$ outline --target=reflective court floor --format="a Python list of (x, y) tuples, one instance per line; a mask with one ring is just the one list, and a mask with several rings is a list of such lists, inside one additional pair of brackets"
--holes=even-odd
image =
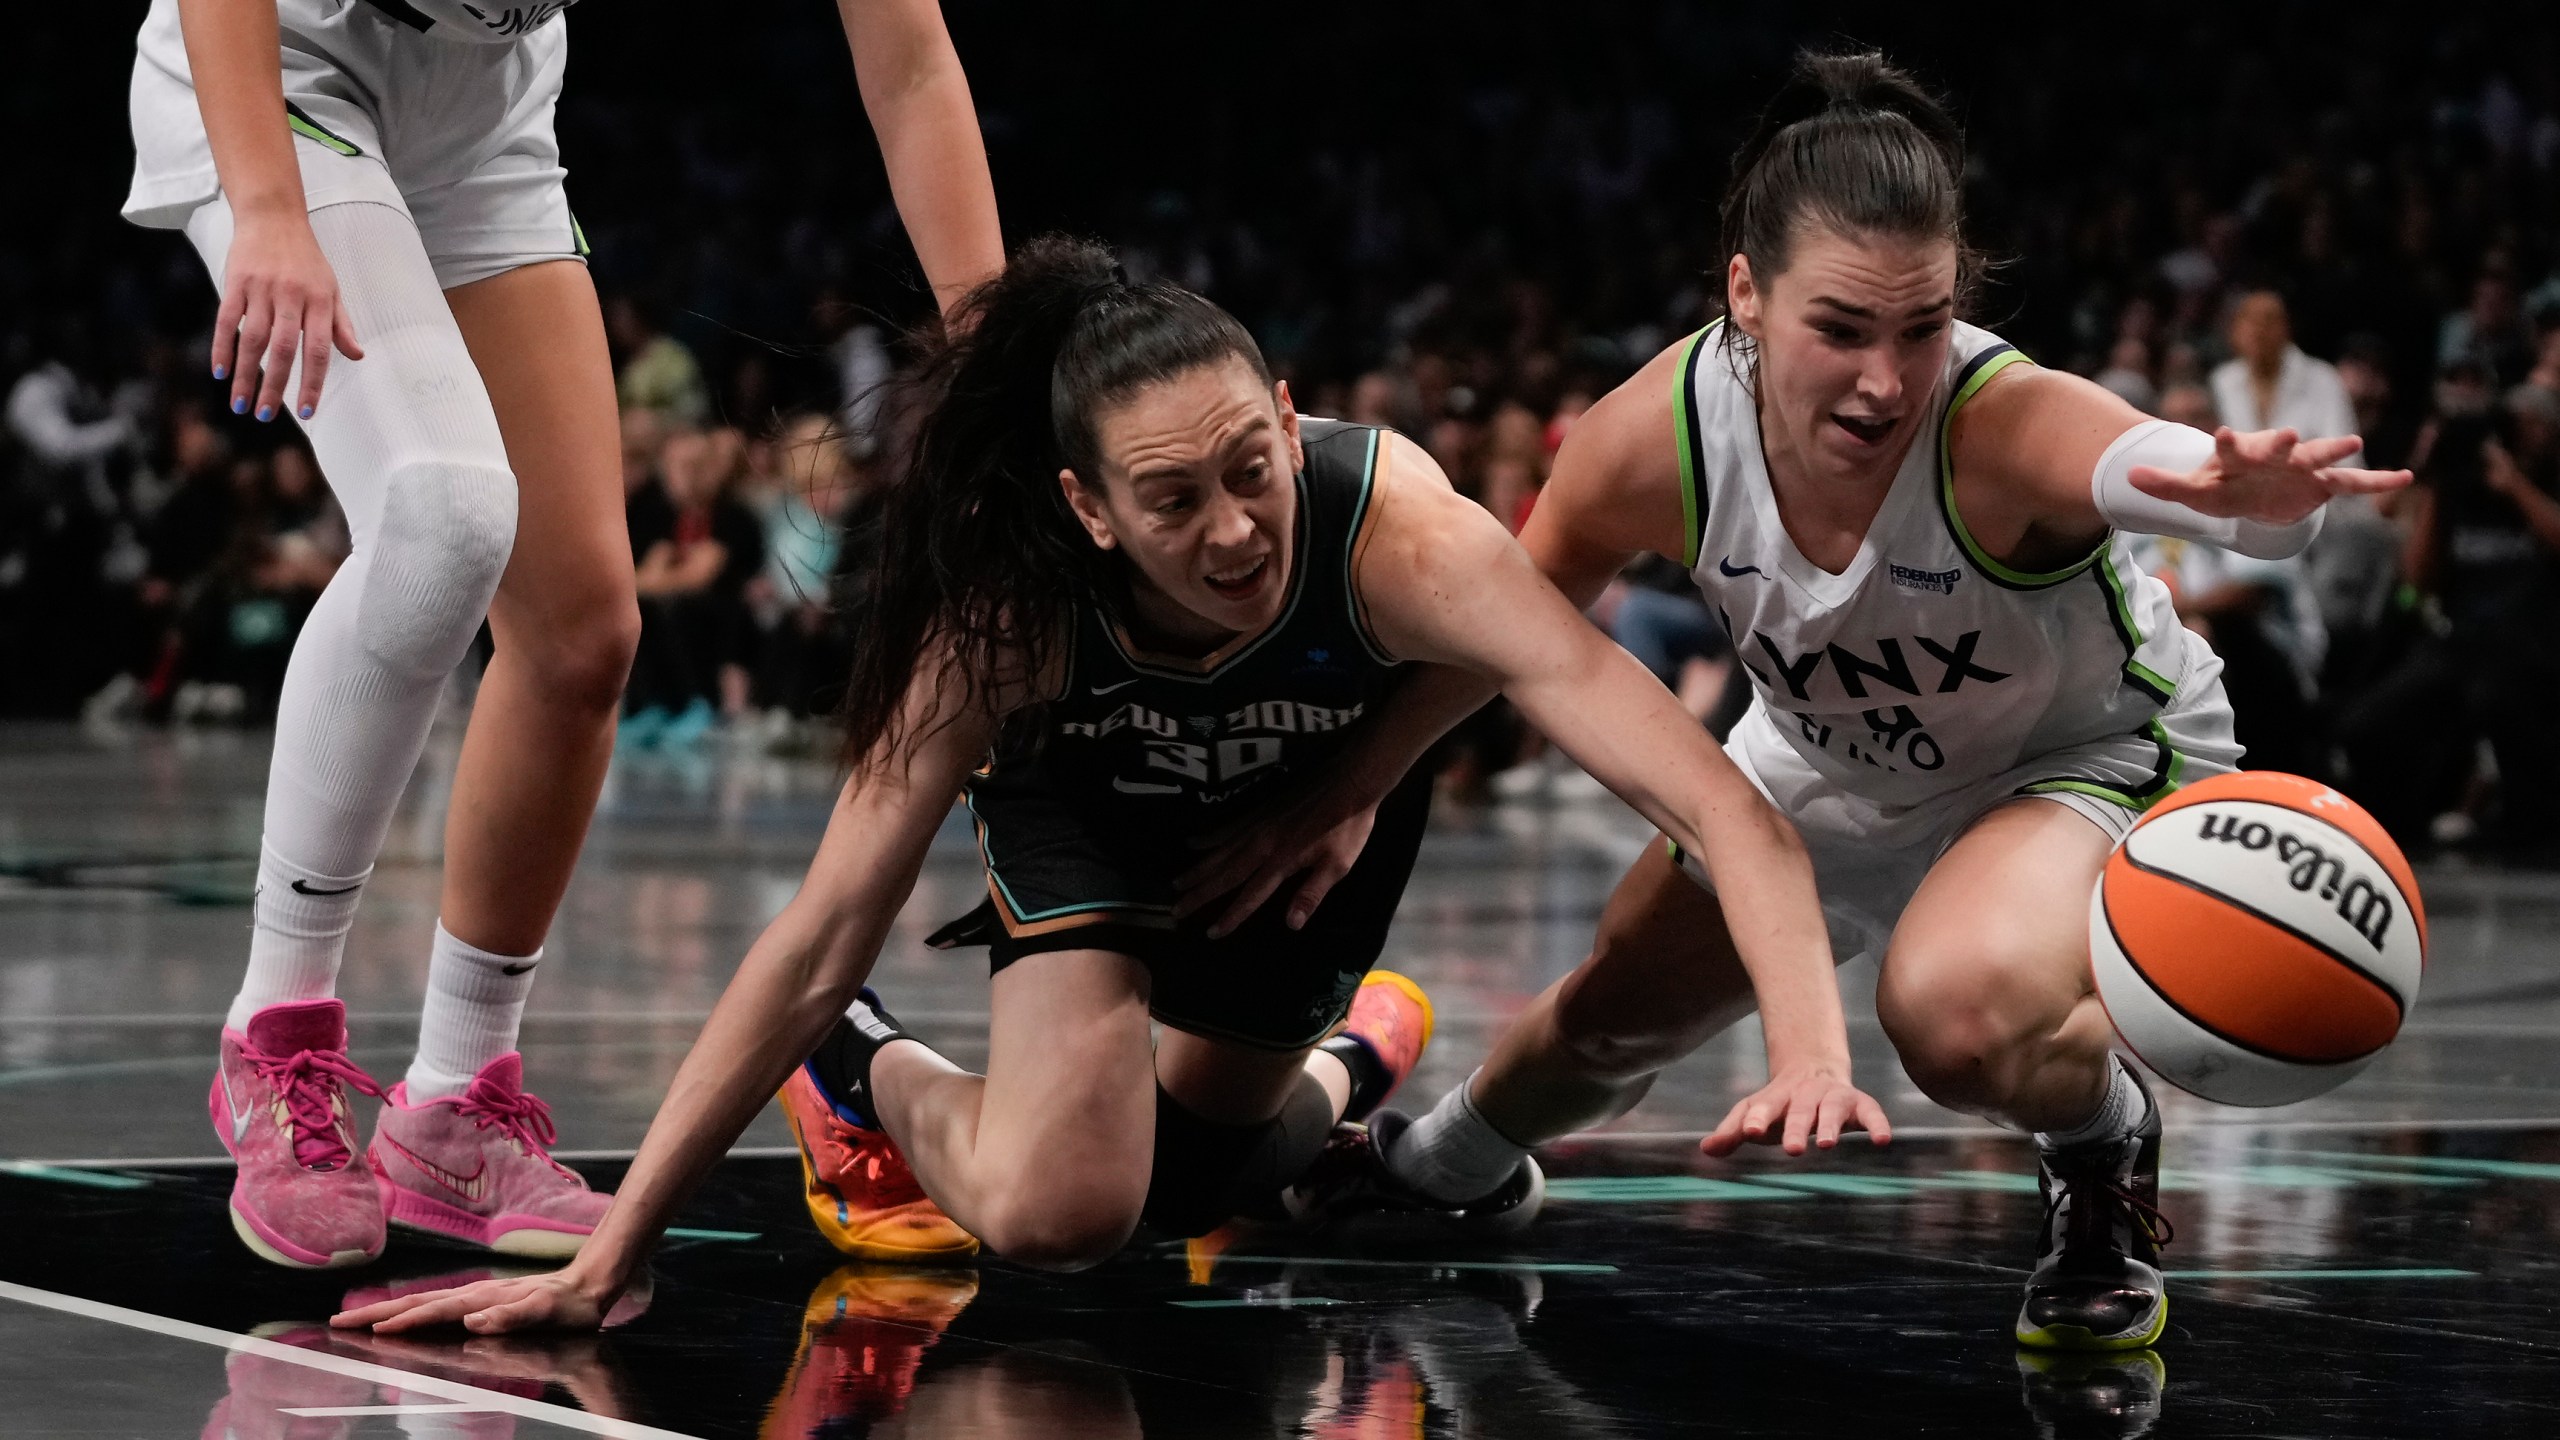
[[(264, 1266), (237, 1244), (222, 1209), (230, 1177), (202, 1115), (213, 1037), (244, 951), (264, 742), (236, 735), (110, 737), (0, 728), (0, 1435), (315, 1437), (686, 1436), (1638, 1436), (1661, 1435), (2542, 1435), (2560, 1423), (2560, 878), (2442, 865), (2424, 871), (2437, 951), (2404, 1040), (2343, 1091), (2299, 1107), (2254, 1113), (2169, 1101), (2170, 1333), (2155, 1356), (2037, 1363), (2005, 1339), (2039, 1211), (2025, 1143), (1923, 1102), (1902, 1078), (1866, 1007), (1871, 974), (1844, 971), (1860, 1075), (1904, 1129), (1894, 1146), (1801, 1162), (1703, 1159), (1692, 1143), (1758, 1075), (1758, 1038), (1747, 1026), (1682, 1064), (1623, 1122), (1547, 1152), (1553, 1195), (1544, 1221), (1507, 1249), (1470, 1249), (1436, 1233), (1381, 1225), (1317, 1235), (1235, 1229), (1189, 1245), (1141, 1242), (1098, 1271), (1050, 1277), (993, 1260), (948, 1272), (844, 1267), (806, 1225), (780, 1120), (768, 1112), (685, 1215), (638, 1314), (600, 1337), (508, 1341), (333, 1336), (318, 1323), (352, 1296), (488, 1270), (488, 1257), (398, 1237), (377, 1267), (316, 1277)], [(739, 953), (794, 889), (834, 788), (824, 766), (712, 756), (619, 763), (524, 1029), (531, 1084), (555, 1105), (565, 1155), (609, 1186)], [(1579, 958), (1611, 881), (1646, 836), (1618, 805), (1564, 792), (1437, 818), (1386, 961), (1432, 991), (1442, 1024), (1404, 1104), (1423, 1105), (1465, 1074), (1505, 1016)], [(432, 922), (449, 735), (439, 736), (362, 911), (344, 982), (359, 1061), (387, 1079), (405, 1065)], [(975, 901), (980, 878), (964, 830), (948, 826), (874, 978), (901, 1015), (964, 1062), (982, 1052), (986, 984), (978, 955), (926, 952), (921, 935)]]

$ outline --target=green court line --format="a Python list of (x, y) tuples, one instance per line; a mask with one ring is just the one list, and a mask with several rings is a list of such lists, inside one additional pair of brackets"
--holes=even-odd
[(665, 1237), (672, 1239), (743, 1243), (755, 1241), (761, 1238), (761, 1232), (681, 1228), (668, 1228), (663, 1233)]
[(1176, 1307), (1198, 1309), (1239, 1308), (1299, 1308), (1333, 1306), (1348, 1303), (1338, 1299), (1293, 1296), (1289, 1297), (1259, 1298), (1246, 1297), (1234, 1298), (1186, 1300), (1173, 1300), (1166, 1302)]
[(2162, 1272), (2166, 1278), (2184, 1280), (2247, 1279), (2350, 1280), (2476, 1278), (2477, 1272), (2458, 1268), (2414, 1267), (2410, 1268), (2339, 1269), (2176, 1270)]
[(1217, 1264), (1246, 1263), (1358, 1268), (1584, 1274), (1616, 1274), (1619, 1266), (1595, 1263), (1425, 1260), (1389, 1260), (1348, 1257), (1222, 1254), (1214, 1258)]
[(153, 1182), (137, 1177), (103, 1171), (96, 1171), (50, 1166), (20, 1161), (0, 1161), (0, 1172), (20, 1177), (101, 1189), (124, 1190), (147, 1188)]
[[(2493, 1178), (2560, 1180), (2560, 1164), (2452, 1157), (2316, 1152), (2313, 1158), (2365, 1166), (2403, 1166), (2422, 1171)], [(2407, 1183), (2425, 1183), (2420, 1176), (2393, 1174), (2389, 1178)]]

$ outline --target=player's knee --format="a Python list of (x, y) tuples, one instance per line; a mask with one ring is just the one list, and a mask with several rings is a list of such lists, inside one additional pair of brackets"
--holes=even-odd
[(561, 709), (582, 712), (611, 712), (619, 705), (637, 651), (642, 621), (637, 601), (628, 586), (571, 599), (557, 618), (548, 618), (525, 637), (501, 633), (500, 646), (526, 644), (544, 697)]
[(1046, 1270), (1075, 1271), (1090, 1268), (1117, 1254), (1137, 1226), (1140, 1206), (1136, 1197), (1071, 1193), (1073, 1188), (1051, 1184), (1031, 1183), (1006, 1187), (1003, 1199), (980, 1221), (979, 1239), (992, 1251), (1015, 1263)]
[(1877, 1014), (1907, 1073), (1923, 1093), (1943, 1102), (1976, 1102), (1990, 1097), (2040, 1027), (2019, 1002), (2031, 990), (1994, 949), (1959, 956), (1935, 956), (1898, 952), (1890, 957), (1878, 984)]
[(515, 478), (503, 467), (443, 460), (401, 463), (384, 476), (385, 498), (370, 557), (359, 623), (368, 651), (389, 667), (414, 676), (439, 676), (457, 664), (486, 614), (513, 547), (518, 513)]

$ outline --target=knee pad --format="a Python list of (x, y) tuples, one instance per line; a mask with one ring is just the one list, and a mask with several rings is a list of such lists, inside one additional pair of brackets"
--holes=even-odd
[(1150, 1227), (1170, 1237), (1189, 1238), (1213, 1230), (1243, 1209), (1298, 1179), (1321, 1150), (1335, 1122), (1331, 1100), (1314, 1078), (1302, 1076), (1274, 1120), (1239, 1127), (1201, 1119), (1158, 1086), (1152, 1175), (1141, 1218)]
[(517, 487), (510, 471), (482, 464), (429, 460), (400, 463), (383, 476), (383, 502), (364, 581), (357, 625), (367, 652), (388, 668), (418, 678), (440, 676), (458, 664), (485, 616), (510, 555), (517, 525)]

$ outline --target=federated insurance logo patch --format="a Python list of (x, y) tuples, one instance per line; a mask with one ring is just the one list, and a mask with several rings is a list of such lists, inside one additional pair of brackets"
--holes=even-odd
[(1962, 573), (1960, 569), (1931, 571), (1895, 564), (1889, 564), (1891, 581), (1901, 588), (1945, 594), (1952, 594)]

